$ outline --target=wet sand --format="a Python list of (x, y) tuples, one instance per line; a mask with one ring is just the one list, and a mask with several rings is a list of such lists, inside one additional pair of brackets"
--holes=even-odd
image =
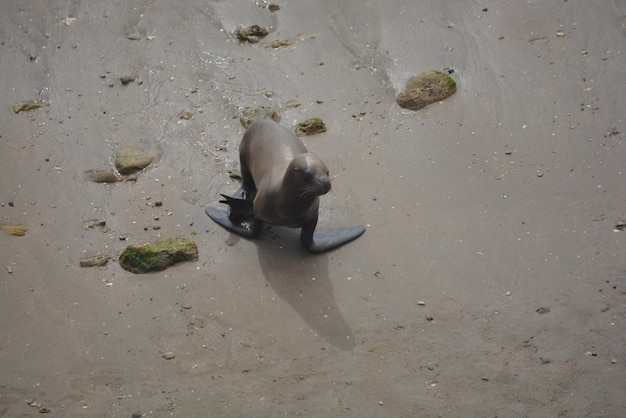
[[(485, 2), (341, 1), (289, 2), (273, 13), (251, 1), (185, 2), (7, 1), (0, 8), (0, 223), (29, 227), (23, 238), (0, 233), (0, 416), (52, 416), (208, 416), (477, 417), (622, 416), (626, 414), (626, 235), (614, 226), (626, 218), (625, 73), (626, 4), (622, 1)], [(255, 241), (234, 238), (209, 220), (203, 209), (239, 186), (227, 173), (238, 166), (237, 149), (243, 130), (237, 117), (246, 106), (273, 106), (288, 128), (309, 117), (322, 117), (329, 131), (304, 140), (309, 149), (321, 156), (333, 175), (333, 190), (322, 198), (319, 228), (367, 224), (365, 236), (331, 253), (313, 257), (299, 248), (297, 231), (272, 227)], [(79, 268), (80, 258), (98, 254), (118, 255), (129, 244), (173, 236), (192, 238), (199, 246), (200, 260), (153, 274), (133, 275), (112, 261), (105, 267)], [(459, 91), (452, 97), (416, 112), (399, 109), (394, 98), (410, 77), (427, 70), (453, 68)], [(98, 185), (85, 180), (85, 171), (112, 168), (113, 154), (125, 145), (152, 152), (159, 158), (134, 181)], [(235, 29), (254, 24), (270, 28), (270, 34), (256, 44), (238, 42)], [(45, 104), (41, 109), (14, 114), (11, 105), (31, 99)], [(294, 40), (302, 33), (316, 35), (279, 49), (269, 47), (275, 40)], [(86, 227), (91, 219), (106, 219), (105, 228)], [(123, 86), (119, 78), (128, 74), (136, 80)], [(192, 112), (192, 119), (179, 119), (182, 111)]]

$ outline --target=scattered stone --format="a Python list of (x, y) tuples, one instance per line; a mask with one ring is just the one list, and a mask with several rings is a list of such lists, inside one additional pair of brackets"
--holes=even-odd
[(256, 108), (252, 107), (248, 107), (244, 109), (240, 118), (240, 122), (244, 128), (248, 128), (251, 124), (257, 120), (262, 119), (271, 119), (277, 122), (280, 122), (280, 117), (278, 113), (270, 107), (262, 106)]
[(17, 114), (18, 113), (24, 111), (30, 111), (42, 107), (42, 104), (33, 102), (16, 102), (12, 107), (13, 112)]
[(626, 221), (621, 220), (616, 223), (616, 224), (613, 231), (617, 232), (622, 231), (625, 229), (626, 229)]
[(249, 35), (257, 36), (259, 37), (263, 37), (267, 35), (269, 33), (267, 29), (258, 25), (252, 25), (247, 30)]
[(12, 225), (0, 225), (0, 229), (10, 235), (17, 236), (24, 236), (28, 228), (24, 226), (18, 225), (10, 226)]
[(312, 135), (324, 132), (326, 132), (326, 127), (322, 119), (318, 118), (310, 118), (298, 124), (295, 129), (295, 134), (300, 137)]
[(161, 200), (156, 200), (154, 203), (154, 206), (156, 207), (160, 207), (164, 204), (163, 203)]
[(174, 352), (169, 351), (167, 352), (162, 353), (162, 358), (167, 359), (165, 360), (170, 360), (175, 358), (176, 356)]
[(29, 398), (25, 401), (28, 406), (36, 408), (40, 413), (49, 413), (51, 412), (50, 408), (46, 407), (45, 407), (39, 402)]
[(550, 312), (552, 310), (548, 307), (541, 307), (537, 309), (536, 312), (540, 314), (545, 314)]
[(120, 174), (124, 175), (131, 174), (141, 170), (150, 164), (154, 159), (155, 157), (143, 151), (128, 147), (121, 150), (116, 154), (115, 165)]
[(198, 261), (198, 250), (195, 242), (184, 238), (168, 238), (159, 240), (154, 244), (133, 244), (128, 246), (122, 253), (119, 258), (120, 266), (126, 270), (137, 274), (163, 270), (179, 262), (186, 261)]
[(7, 273), (11, 274), (12, 272), (13, 274), (13, 269), (11, 265), (5, 265), (5, 267), (7, 271)]
[(566, 36), (565, 32), (563, 31), (557, 31), (556, 34), (557, 37), (561, 38), (565, 38)]
[(79, 262), (79, 267), (84, 267), (103, 266), (107, 264), (110, 259), (110, 256), (106, 255), (98, 255), (94, 256), (82, 258)]
[(89, 228), (104, 227), (106, 224), (106, 220), (104, 219), (91, 219), (93, 220), (89, 220), (84, 227)]
[(456, 92), (456, 82), (448, 75), (442, 72), (432, 70), (421, 74), (409, 80), (404, 91), (398, 95), (396, 101), (399, 106), (412, 110), (418, 110), (432, 103), (440, 101), (448, 97)]
[(122, 84), (123, 85), (127, 85), (132, 82), (135, 81), (136, 77), (137, 76), (131, 75), (126, 75), (119, 78)]
[(254, 43), (258, 42), (260, 38), (267, 36), (269, 32), (267, 29), (258, 25), (252, 25), (247, 28), (239, 28), (235, 34), (238, 39), (243, 42), (247, 42)]
[(96, 183), (114, 183), (119, 181), (119, 180), (115, 173), (111, 170), (100, 170), (96, 171), (92, 170), (86, 171), (86, 180)]
[(268, 6), (268, 10), (269, 8), (270, 12), (274, 12), (280, 10), (280, 6), (279, 5), (274, 3), (270, 3)]

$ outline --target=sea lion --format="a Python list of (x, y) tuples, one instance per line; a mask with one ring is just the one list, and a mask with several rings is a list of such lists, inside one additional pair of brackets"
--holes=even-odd
[(300, 241), (305, 248), (314, 253), (320, 253), (336, 248), (357, 238), (365, 232), (365, 227), (361, 225), (349, 228), (325, 231), (315, 231), (318, 219), (319, 196), (326, 194), (331, 188), (328, 168), (315, 154), (309, 152), (303, 143), (292, 133), (273, 120), (262, 119), (253, 123), (245, 132), (239, 148), (242, 185), (232, 197), (222, 194), (223, 199), (219, 202), (229, 205), (229, 212), (208, 206), (205, 211), (210, 218), (230, 232), (248, 238), (257, 237), (264, 223), (301, 229)]

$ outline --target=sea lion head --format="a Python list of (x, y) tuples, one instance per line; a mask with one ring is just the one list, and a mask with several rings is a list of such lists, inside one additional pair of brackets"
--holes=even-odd
[(288, 175), (292, 183), (292, 187), (296, 188), (300, 197), (312, 197), (324, 195), (330, 191), (331, 185), (328, 168), (325, 165), (315, 154), (309, 153), (304, 153), (295, 157), (290, 164), (288, 168)]

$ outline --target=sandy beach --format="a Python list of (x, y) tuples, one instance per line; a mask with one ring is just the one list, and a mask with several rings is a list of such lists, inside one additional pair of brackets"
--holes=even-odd
[[(28, 229), (23, 237), (0, 232), (0, 417), (144, 417), (626, 417), (626, 49), (626, 4), (623, 0), (493, 1), (277, 1), (278, 10), (261, 1), (198, 1), (2, 0), (0, 12), (0, 225), (22, 225)], [(367, 232), (357, 240), (332, 252), (313, 256), (299, 247), (298, 230), (272, 227), (254, 241), (232, 236), (209, 219), (203, 210), (240, 186), (228, 173), (239, 168), (238, 146), (244, 131), (239, 118), (246, 106), (275, 108), (289, 130), (307, 118), (321, 117), (328, 131), (302, 139), (330, 168), (333, 189), (321, 199), (320, 230), (366, 224)], [(116, 259), (129, 244), (151, 242), (164, 237), (184, 237), (196, 241), (200, 258), (156, 273), (134, 274), (122, 269)], [(456, 94), (415, 112), (401, 108), (394, 100), (410, 78), (427, 70), (448, 71), (458, 84)], [(125, 146), (154, 154), (156, 160), (132, 179), (109, 184), (90, 182), (86, 172), (113, 169), (114, 154)], [(239, 41), (235, 32), (254, 24), (270, 30), (256, 42)], [(79, 267), (80, 259), (100, 254), (112, 257), (104, 267)], [(33, 101), (43, 107), (14, 113), (13, 104)], [(293, 41), (275, 48), (274, 41)]]

